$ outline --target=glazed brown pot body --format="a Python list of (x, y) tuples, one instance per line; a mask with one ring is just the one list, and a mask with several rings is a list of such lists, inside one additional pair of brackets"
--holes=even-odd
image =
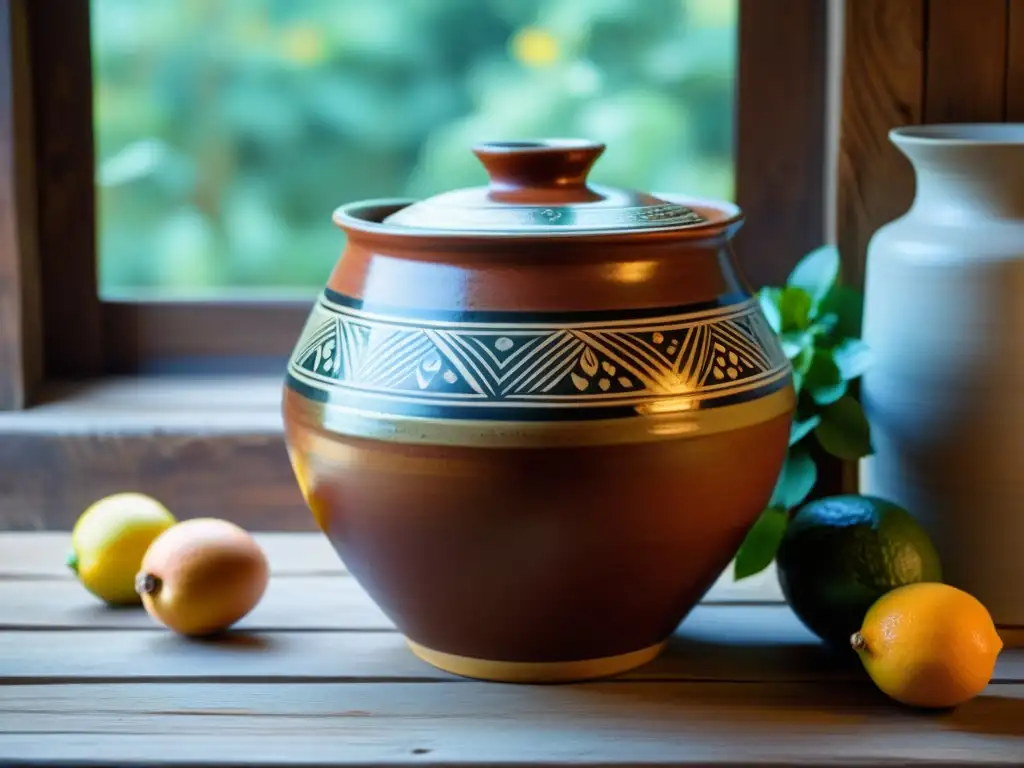
[[(405, 204), (383, 202), (350, 207), (337, 217), (349, 240), (289, 364), (284, 403), (287, 442), (296, 476), (315, 517), (353, 575), (426, 660), (457, 673), (493, 679), (533, 681), (577, 679), (614, 673), (648, 660), (719, 575), (768, 501), (784, 459), (795, 400), (788, 364), (736, 267), (729, 242), (739, 223), (739, 212), (692, 204), (708, 226), (573, 234), (407, 232), (381, 223)], [(525, 194), (490, 164), (494, 204)], [(539, 193), (541, 205), (563, 205), (572, 194), (561, 187)]]

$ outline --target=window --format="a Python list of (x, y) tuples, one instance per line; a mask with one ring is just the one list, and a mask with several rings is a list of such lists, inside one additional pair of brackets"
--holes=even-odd
[(641, 14), (632, 0), (432, 0), (290, 0), (214, 0), (185, 4), (172, 0), (92, 0), (91, 32), (99, 226), (99, 287), (103, 297), (188, 296), (297, 289), (304, 295), (322, 287), (341, 247), (342, 235), (329, 219), (334, 205), (366, 198), (421, 197), (486, 180), (469, 146), (483, 140), (585, 135), (609, 145), (593, 174), (595, 182), (649, 189), (684, 189), (703, 196), (732, 197), (737, 0), (646, 0)]
[[(827, 5), (819, 0), (459, 0), (148, 0), (70, 0), (57, 16), (31, 0), (0, 0), (0, 192), (0, 411), (56, 398), (56, 405), (0, 417), (0, 458), (26, 470), (17, 480), (0, 479), (0, 500), (38, 498), (45, 525), (63, 525), (90, 498), (129, 486), (182, 498), (183, 515), (230, 503), (272, 526), (276, 511), (298, 502), (274, 420), (279, 373), (316, 292), (342, 248), (342, 234), (330, 222), (330, 210), (347, 200), (376, 196), (418, 196), (483, 180), (469, 143), (501, 135), (587, 135), (609, 144), (593, 178), (616, 184), (737, 199), (749, 217), (737, 240), (738, 255), (753, 285), (781, 279), (802, 253), (821, 243), (824, 219)], [(243, 395), (222, 377), (215, 389), (194, 383), (212, 374), (263, 378), (266, 389)], [(67, 381), (88, 382), (88, 394), (64, 389)]]

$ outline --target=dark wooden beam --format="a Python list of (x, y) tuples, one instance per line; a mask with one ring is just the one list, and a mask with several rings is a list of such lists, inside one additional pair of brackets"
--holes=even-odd
[(39, 270), (37, 259), (32, 107), (26, 22), (26, 0), (0, 0), (0, 410), (20, 409), (30, 403), (42, 378), (42, 341), (40, 307)]
[(106, 371), (113, 373), (144, 373), (165, 370), (231, 370), (232, 366), (250, 366), (248, 372), (282, 372), (313, 305), (313, 297), (304, 301), (198, 301), (104, 302), (103, 309), (106, 346)]
[(59, 3), (27, 0), (28, 29), (32, 55), (32, 75), (35, 121), (36, 180), (38, 189), (38, 243), (40, 258), (45, 359), (44, 370), (47, 378), (86, 377), (101, 373), (103, 360), (101, 307), (97, 287), (95, 179), (93, 138), (92, 81), (89, 24), (89, 3), (83, 0)]
[(923, 112), (925, 11), (925, 0), (847, 0), (844, 23), (844, 65), (842, 79), (842, 110), (840, 122), (836, 227), (838, 243), (843, 260), (844, 277), (851, 285), (862, 286), (866, 252), (869, 239), (880, 225), (902, 214), (912, 199), (914, 183), (911, 167), (888, 139), (888, 133), (894, 127), (921, 122)]
[(929, 0), (927, 16), (926, 70), (923, 119), (929, 123), (1002, 121), (1005, 116), (1007, 53), (1008, 0)]
[(748, 213), (748, 220), (736, 238), (737, 253), (742, 269), (754, 287), (782, 282), (802, 254), (824, 243), (827, 39), (827, 3), (816, 0), (741, 0), (739, 22), (738, 119), (736, 130), (736, 194), (739, 205)]
[(1024, 122), (1024, 0), (1009, 0), (1007, 47), (1006, 106), (1006, 120), (1013, 122)]
[(123, 491), (141, 491), (165, 502), (179, 518), (209, 516), (231, 520), (250, 530), (313, 531), (317, 529), (291, 473), (282, 435), (266, 432), (207, 434), (115, 434), (98, 432), (91, 434), (70, 434), (20, 433), (3, 435), (0, 444), (0, 530), (70, 530), (81, 513), (95, 500)]
[(49, 387), (36, 408), (17, 413), (0, 414), (0, 530), (23, 529), (69, 530), (83, 510), (95, 500), (116, 492), (140, 491), (161, 500), (179, 517), (214, 516), (233, 520), (252, 530), (316, 530), (302, 497), (284, 445), (280, 401), (283, 377), (235, 377), (213, 376), (204, 378), (154, 377), (97, 380), (93, 383)]

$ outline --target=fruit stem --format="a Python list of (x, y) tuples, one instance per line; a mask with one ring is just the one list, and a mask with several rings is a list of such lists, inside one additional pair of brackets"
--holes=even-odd
[(72, 550), (67, 555), (65, 561), (65, 565), (74, 572), (77, 573), (78, 571), (79, 562), (78, 557), (76, 552)]
[(135, 579), (135, 589), (137, 593), (141, 595), (146, 594), (154, 594), (159, 590), (162, 584), (161, 580), (157, 577), (145, 572), (140, 572)]
[(866, 640), (860, 632), (856, 632), (850, 636), (850, 642), (851, 646), (855, 651), (862, 652), (868, 650), (868, 645)]

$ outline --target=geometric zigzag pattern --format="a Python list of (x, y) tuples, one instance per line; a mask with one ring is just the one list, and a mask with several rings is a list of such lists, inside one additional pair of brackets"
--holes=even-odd
[(668, 395), (703, 400), (756, 388), (787, 375), (789, 362), (755, 302), (669, 318), (542, 326), (511, 323), (443, 323), (372, 315), (322, 299), (312, 312), (288, 367), (291, 374), (308, 384), (335, 392), (347, 389), (410, 402), (448, 403), (533, 407), (556, 404), (562, 407), (639, 402)]

